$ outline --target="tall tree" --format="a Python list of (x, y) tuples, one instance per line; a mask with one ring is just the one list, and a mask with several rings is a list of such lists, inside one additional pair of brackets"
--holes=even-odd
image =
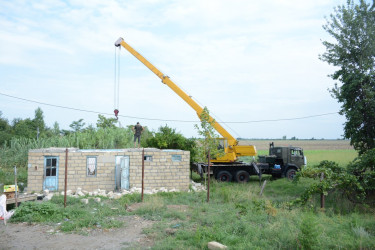
[(219, 141), (219, 137), (216, 132), (215, 127), (214, 129), (215, 120), (210, 120), (209, 110), (205, 106), (200, 116), (201, 123), (198, 125), (197, 123), (195, 126), (199, 135), (203, 137), (197, 140), (197, 148), (196, 157), (195, 161), (200, 162), (206, 162), (207, 158), (208, 151), (210, 151), (211, 158), (215, 158), (223, 155), (223, 150), (218, 147), (220, 142)]
[(12, 122), (12, 128), (13, 134), (17, 137), (33, 138), (36, 139), (37, 135), (37, 130), (36, 132), (35, 124), (32, 120), (28, 118), (23, 120), (19, 118), (15, 118)]
[(60, 128), (59, 124), (56, 120), (53, 125), (52, 131), (53, 135), (60, 135), (60, 131), (61, 133)]
[(181, 133), (177, 132), (176, 133), (176, 129), (171, 128), (166, 125), (158, 128), (158, 132), (153, 132), (151, 137), (147, 138), (146, 143), (147, 143), (147, 147), (152, 147), (162, 149), (176, 149), (191, 150), (195, 143), (194, 139), (188, 139), (184, 137)]
[(2, 113), (0, 110), (0, 147), (7, 141), (11, 139), (11, 127), (7, 119), (2, 117)]
[(82, 131), (84, 126), (85, 126), (85, 122), (84, 124), (83, 119), (79, 119), (78, 121), (74, 121), (68, 126), (75, 132), (80, 132)]
[(98, 117), (97, 124), (97, 128), (116, 128), (116, 125), (115, 125), (118, 121), (117, 119), (113, 118), (107, 118), (104, 116), (99, 114)]
[(44, 117), (42, 109), (39, 106), (35, 111), (35, 113), (33, 121), (35, 130), (37, 130), (39, 128), (40, 133), (44, 132), (46, 128), (45, 122), (44, 121)]
[[(195, 158), (196, 150), (196, 142), (194, 138), (189, 139), (184, 137), (181, 133), (177, 132), (176, 133), (176, 129), (171, 128), (166, 125), (158, 128), (159, 131), (150, 133), (146, 126), (142, 136), (146, 137), (145, 143), (145, 147), (150, 147), (162, 149), (177, 149), (186, 150), (190, 151), (190, 159), (192, 163)], [(128, 128), (132, 129), (133, 125)], [(148, 132), (149, 135), (145, 134)]]
[(330, 91), (333, 97), (337, 99), (342, 105), (340, 111), (340, 115), (345, 115), (346, 119), (344, 126), (344, 137), (350, 140), (355, 149), (361, 154), (372, 148), (375, 148), (375, 9), (368, 4), (363, 0), (359, 0), (359, 4), (355, 4), (353, 0), (348, 0), (346, 5), (338, 6), (330, 16), (323, 28), (333, 37), (333, 41), (323, 41), (323, 44), (326, 48), (326, 52), (319, 58), (338, 68), (331, 76), (334, 80), (341, 81), (340, 85), (336, 84)]

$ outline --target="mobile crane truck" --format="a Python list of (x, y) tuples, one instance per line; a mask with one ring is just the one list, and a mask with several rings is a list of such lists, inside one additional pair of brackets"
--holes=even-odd
[[(259, 156), (259, 163), (252, 162), (246, 163), (239, 161), (239, 157), (244, 156), (257, 156), (256, 146), (250, 145), (239, 145), (239, 142), (226, 130), (216, 121), (212, 125), (218, 133), (222, 136), (220, 144), (224, 147), (224, 155), (212, 160), (211, 173), (218, 181), (227, 182), (234, 180), (238, 182), (247, 182), (250, 175), (254, 175), (271, 174), (275, 177), (285, 176), (289, 178), (293, 178), (297, 171), (306, 163), (306, 159), (301, 148), (293, 147), (274, 147), (273, 143), (270, 143), (269, 156)], [(199, 105), (188, 95), (171, 80), (168, 76), (164, 74), (127, 43), (120, 37), (115, 43), (116, 47), (123, 47), (141, 62), (157, 76), (161, 79), (162, 83), (166, 84), (170, 88), (190, 106), (194, 109), (200, 118), (203, 108)], [(207, 165), (206, 163), (195, 163), (193, 168), (201, 174), (203, 174)], [(213, 121), (211, 115), (208, 120)]]

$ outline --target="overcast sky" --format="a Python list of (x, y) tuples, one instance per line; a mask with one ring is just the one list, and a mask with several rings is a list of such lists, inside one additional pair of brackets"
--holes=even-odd
[[(335, 6), (345, 4), (347, 0), (268, 0), (260, 1), (238, 0), (194, 0), (186, 1), (140, 0), (118, 1), (114, 0), (66, 1), (51, 0), (29, 1), (0, 1), (0, 110), (10, 122), (15, 118), (33, 118), (35, 109), (41, 106), (47, 126), (52, 127), (55, 120), (66, 130), (72, 122), (83, 118), (85, 123), (96, 125), (98, 114), (49, 106), (13, 98), (2, 94), (49, 104), (110, 114), (114, 111), (115, 51), (114, 42), (121, 37), (196, 100), (201, 106), (206, 106), (219, 122), (229, 125), (228, 131), (235, 137), (250, 138), (279, 138), (286, 137), (335, 139), (342, 137), (344, 118), (337, 114), (333, 114), (297, 120), (281, 120), (339, 112), (340, 105), (331, 96), (328, 89), (333, 87), (335, 82), (327, 76), (336, 69), (318, 59), (325, 49), (321, 42), (330, 38), (322, 28)], [(196, 113), (155, 75), (123, 48), (121, 49), (120, 62), (119, 120), (123, 126), (139, 122), (153, 130), (166, 124), (188, 137), (198, 136), (193, 126), (199, 122)]]

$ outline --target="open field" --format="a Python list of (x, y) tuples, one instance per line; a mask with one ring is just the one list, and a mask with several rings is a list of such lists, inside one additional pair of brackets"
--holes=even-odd
[[(350, 144), (348, 140), (242, 140), (239, 145), (255, 145), (257, 149), (259, 155), (268, 155), (269, 143), (273, 141), (276, 146), (294, 146), (303, 148), (305, 156), (307, 157), (307, 165), (318, 165), (321, 161), (326, 160), (337, 162), (340, 166), (345, 166), (351, 161), (355, 159), (358, 155), (357, 153)], [(250, 157), (241, 159), (244, 161), (251, 161)]]
[(240, 145), (252, 145), (256, 146), (257, 150), (268, 150), (269, 146), (269, 143), (274, 142), (274, 146), (294, 146), (303, 148), (305, 150), (353, 150), (353, 148), (348, 140), (275, 140), (269, 139), (271, 140), (240, 140)]
[(356, 151), (352, 149), (353, 150), (308, 150), (304, 151), (304, 153), (307, 159), (307, 165), (315, 165), (319, 164), (322, 160), (327, 160), (336, 162), (340, 165), (342, 166), (346, 166), (349, 162), (354, 160), (358, 155)]

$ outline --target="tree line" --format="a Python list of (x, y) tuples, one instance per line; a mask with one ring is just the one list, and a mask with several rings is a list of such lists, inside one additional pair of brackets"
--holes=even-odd
[(323, 26), (324, 30), (331, 36), (331, 40), (323, 41), (326, 50), (319, 58), (337, 69), (330, 76), (337, 83), (329, 90), (331, 94), (341, 105), (340, 114), (345, 116), (346, 120), (344, 124), (344, 139), (350, 139), (351, 144), (360, 155), (344, 169), (334, 162), (322, 161), (318, 166), (306, 167), (296, 177), (302, 177), (312, 178), (320, 181), (309, 187), (297, 202), (306, 203), (312, 195), (318, 193), (324, 195), (338, 190), (348, 197), (352, 202), (365, 202), (374, 204), (375, 184), (375, 38), (375, 0), (370, 5), (363, 0), (358, 1), (348, 0), (345, 5), (341, 5), (336, 7)]
[(44, 115), (42, 109), (39, 107), (35, 110), (33, 118), (25, 118), (27, 119), (16, 118), (9, 122), (7, 118), (3, 117), (3, 114), (0, 110), (0, 145), (4, 145), (4, 143), (9, 142), (13, 138), (23, 138), (34, 139), (45, 138), (53, 136), (63, 136), (78, 132), (91, 131), (95, 131), (96, 129), (115, 128), (117, 121), (115, 118), (106, 118), (105, 116), (98, 114), (98, 119), (96, 124), (96, 128), (91, 124), (85, 127), (86, 123), (81, 119), (72, 122), (69, 126), (72, 130), (60, 129), (60, 124), (56, 121), (51, 128), (47, 126), (44, 120)]

